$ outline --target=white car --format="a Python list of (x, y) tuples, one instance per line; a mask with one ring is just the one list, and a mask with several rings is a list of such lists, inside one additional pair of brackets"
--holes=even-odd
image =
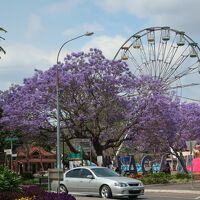
[[(60, 182), (60, 192), (66, 192), (70, 194), (93, 195), (97, 195), (103, 198), (120, 197), (126, 197), (130, 199), (134, 199), (138, 196), (144, 194), (144, 186), (142, 182), (138, 180), (121, 176), (112, 170), (108, 168), (104, 167), (90, 166), (86, 166), (84, 167), (80, 167), (74, 168), (64, 173), (63, 181)], [(58, 184), (54, 182), (54, 190), (58, 189)]]

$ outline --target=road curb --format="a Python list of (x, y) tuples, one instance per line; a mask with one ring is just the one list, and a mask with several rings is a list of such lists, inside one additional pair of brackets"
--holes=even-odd
[(164, 190), (160, 189), (145, 189), (145, 193), (146, 192), (152, 193), (150, 192), (154, 193), (152, 192), (159, 193), (157, 192), (162, 193), (178, 193), (181, 194), (179, 193), (184, 194), (199, 194), (200, 196), (200, 191), (192, 190), (166, 190), (162, 189)]

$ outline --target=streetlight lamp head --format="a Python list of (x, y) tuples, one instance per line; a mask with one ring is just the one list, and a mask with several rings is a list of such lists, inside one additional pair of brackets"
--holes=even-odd
[(94, 32), (87, 32), (86, 31), (85, 36), (90, 36), (94, 34)]

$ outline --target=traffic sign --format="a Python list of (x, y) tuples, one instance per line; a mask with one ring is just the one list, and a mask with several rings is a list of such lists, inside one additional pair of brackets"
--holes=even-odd
[(4, 140), (7, 142), (16, 141), (19, 139), (16, 137), (6, 137)]
[(81, 144), (80, 145), (83, 151), (88, 152), (90, 152), (91, 148), (91, 144), (90, 141), (83, 141), (79, 143)]

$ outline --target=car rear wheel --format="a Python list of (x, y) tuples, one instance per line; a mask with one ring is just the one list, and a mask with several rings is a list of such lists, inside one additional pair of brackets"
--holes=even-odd
[(61, 184), (59, 190), (60, 188), (60, 192), (67, 193), (68, 193), (68, 191), (65, 185)]
[(100, 196), (103, 198), (111, 198), (112, 196), (112, 192), (109, 186), (107, 185), (103, 185), (100, 190)]

